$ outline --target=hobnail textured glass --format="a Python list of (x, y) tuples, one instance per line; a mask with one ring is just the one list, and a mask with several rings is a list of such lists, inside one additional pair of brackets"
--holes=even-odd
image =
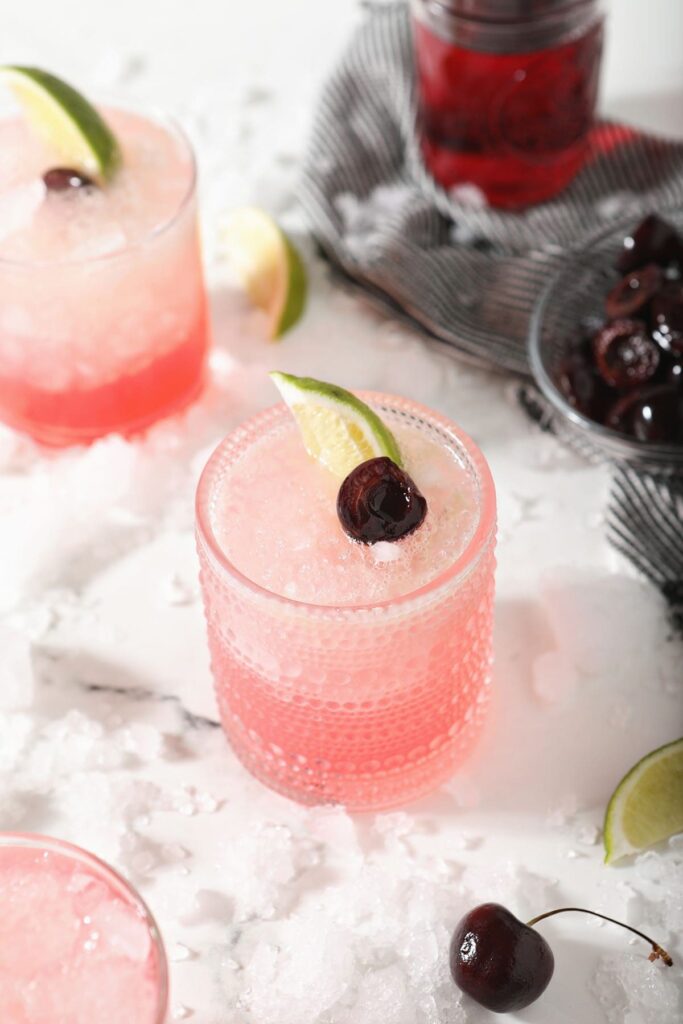
[(335, 607), (298, 602), (271, 593), (241, 575), (222, 553), (212, 530), (212, 510), (224, 472), (250, 444), (277, 427), (290, 413), (283, 404), (261, 414), (230, 435), (212, 455), (200, 481), (197, 498), (197, 543), (213, 673), (222, 725), (237, 755), (255, 776), (277, 791), (304, 803), (341, 803), (354, 810), (384, 809), (418, 797), (448, 777), (474, 744), (485, 716), (490, 678), (494, 581), (495, 497), (492, 479), (484, 458), (471, 441), (450, 422), (410, 402), (379, 395), (365, 396), (389, 423), (401, 421), (426, 432), (451, 449), (474, 482), (478, 497), (479, 519), (471, 541), (457, 562), (443, 566), (434, 581), (413, 593), (375, 605)]
[[(604, 317), (604, 301), (608, 290), (622, 278), (614, 266), (624, 238), (636, 227), (643, 215), (632, 214), (629, 218), (591, 237), (584, 247), (569, 255), (563, 267), (550, 281), (540, 298), (531, 321), (529, 336), (529, 357), (533, 375), (544, 397), (555, 412), (558, 429), (573, 445), (587, 455), (660, 473), (679, 472), (683, 469), (683, 446), (679, 445), (644, 442), (623, 435), (586, 417), (570, 405), (555, 383), (561, 363), (577, 340), (583, 319)], [(665, 210), (660, 214), (683, 232), (683, 210)]]

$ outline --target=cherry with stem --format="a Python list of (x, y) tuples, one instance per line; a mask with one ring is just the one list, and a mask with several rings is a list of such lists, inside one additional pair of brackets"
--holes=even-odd
[(486, 903), (471, 910), (458, 924), (451, 939), (450, 956), (451, 974), (456, 985), (482, 1005), (496, 1012), (508, 1012), (525, 1008), (541, 995), (551, 980), (554, 969), (554, 956), (548, 943), (533, 926), (545, 919), (561, 913), (576, 912), (589, 914), (620, 926), (648, 942), (651, 946), (650, 961), (661, 959), (668, 966), (672, 966), (672, 958), (664, 948), (639, 930), (598, 912), (576, 907), (563, 907), (538, 915), (525, 924), (504, 907), (496, 903)]

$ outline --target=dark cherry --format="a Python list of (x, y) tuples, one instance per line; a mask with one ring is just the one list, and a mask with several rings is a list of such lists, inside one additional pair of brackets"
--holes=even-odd
[(605, 301), (605, 310), (609, 318), (629, 317), (645, 308), (649, 302), (662, 286), (663, 276), (661, 268), (655, 264), (651, 263), (638, 270), (627, 273), (617, 285), (609, 292)]
[(554, 374), (555, 384), (570, 405), (592, 420), (633, 438), (658, 443), (683, 444), (683, 237), (674, 226), (655, 214), (650, 214), (627, 236), (616, 264), (623, 277), (605, 297), (603, 319), (591, 316), (579, 321), (574, 345), (566, 351)]
[(496, 1012), (507, 1012), (521, 1009), (537, 999), (549, 984), (554, 968), (554, 957), (549, 945), (540, 934), (519, 920), (506, 908), (496, 903), (486, 903), (473, 909), (459, 922), (452, 937), (450, 949), (450, 970), (456, 985), (483, 1006)]
[(58, 167), (48, 170), (43, 176), (43, 181), (49, 191), (58, 192), (74, 191), (83, 188), (90, 188), (95, 187), (95, 182), (91, 179), (79, 171), (72, 168)]
[(549, 945), (533, 926), (545, 918), (570, 911), (586, 913), (621, 926), (651, 944), (650, 960), (662, 959), (667, 966), (672, 966), (672, 959), (664, 949), (643, 933), (632, 927), (593, 911), (573, 907), (561, 908), (539, 915), (526, 924), (498, 903), (485, 903), (471, 910), (457, 925), (450, 945), (450, 971), (456, 985), (484, 1007), (495, 1012), (510, 1012), (526, 1007), (541, 995), (551, 980), (554, 968), (554, 957)]
[(602, 420), (613, 402), (613, 390), (607, 386), (593, 366), (590, 344), (583, 345), (568, 354), (559, 367), (556, 374), (556, 384), (570, 405), (584, 415), (592, 419)]
[(408, 474), (387, 457), (378, 457), (367, 461), (356, 467), (341, 484), (337, 500), (337, 513), (344, 530), (355, 540), (368, 544), (384, 541), (395, 541), (417, 529), (424, 520), (427, 509), (426, 500)]
[(659, 348), (650, 336), (646, 325), (642, 320), (618, 319), (608, 324), (597, 333), (593, 342), (593, 349), (596, 367), (604, 382), (614, 388), (625, 389), (644, 384), (652, 378), (658, 369), (660, 358)]
[(624, 274), (652, 262), (664, 267), (674, 261), (683, 262), (683, 240), (674, 227), (666, 221), (655, 214), (650, 214), (641, 222), (633, 232), (624, 239), (622, 250), (616, 264), (617, 269)]
[(666, 383), (636, 390), (618, 400), (608, 414), (605, 424), (611, 428), (645, 442), (658, 443), (683, 443), (683, 393), (680, 387), (671, 383)]
[(665, 285), (653, 299), (651, 307), (651, 321), (653, 329), (653, 336), (657, 342), (665, 351), (670, 352), (675, 356), (683, 356), (683, 284), (676, 282), (672, 282)]

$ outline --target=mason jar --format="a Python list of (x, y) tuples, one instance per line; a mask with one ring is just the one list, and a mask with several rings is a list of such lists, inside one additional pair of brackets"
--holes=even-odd
[(438, 183), (450, 190), (464, 185), (477, 187), (490, 205), (514, 209), (542, 202), (564, 189), (586, 161), (595, 111), (602, 49), (604, 16), (600, 0), (412, 0), (412, 14), (418, 98), (418, 131), (425, 164)]

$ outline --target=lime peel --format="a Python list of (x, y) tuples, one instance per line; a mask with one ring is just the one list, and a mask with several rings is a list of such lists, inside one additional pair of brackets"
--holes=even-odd
[(57, 76), (35, 67), (10, 65), (0, 67), (0, 78), (11, 88), (29, 121), (35, 129), (56, 151), (69, 167), (80, 170), (102, 182), (109, 181), (121, 163), (121, 151), (115, 136), (103, 118), (84, 96)]
[(270, 375), (296, 420), (308, 453), (342, 481), (355, 467), (371, 458), (386, 456), (401, 468), (402, 460), (398, 444), (389, 428), (371, 408), (354, 394), (338, 386), (307, 377), (300, 377), (274, 371)]
[(305, 310), (308, 291), (306, 269), (297, 248), (277, 222), (264, 211), (254, 207), (246, 207), (233, 213), (228, 222), (225, 237), (228, 258), (252, 302), (268, 316), (268, 334), (271, 339), (279, 338), (297, 323)]
[(683, 737), (656, 749), (638, 761), (624, 777), (616, 788), (607, 807), (604, 826), (605, 863), (610, 864), (619, 859), (647, 848), (683, 830)]

